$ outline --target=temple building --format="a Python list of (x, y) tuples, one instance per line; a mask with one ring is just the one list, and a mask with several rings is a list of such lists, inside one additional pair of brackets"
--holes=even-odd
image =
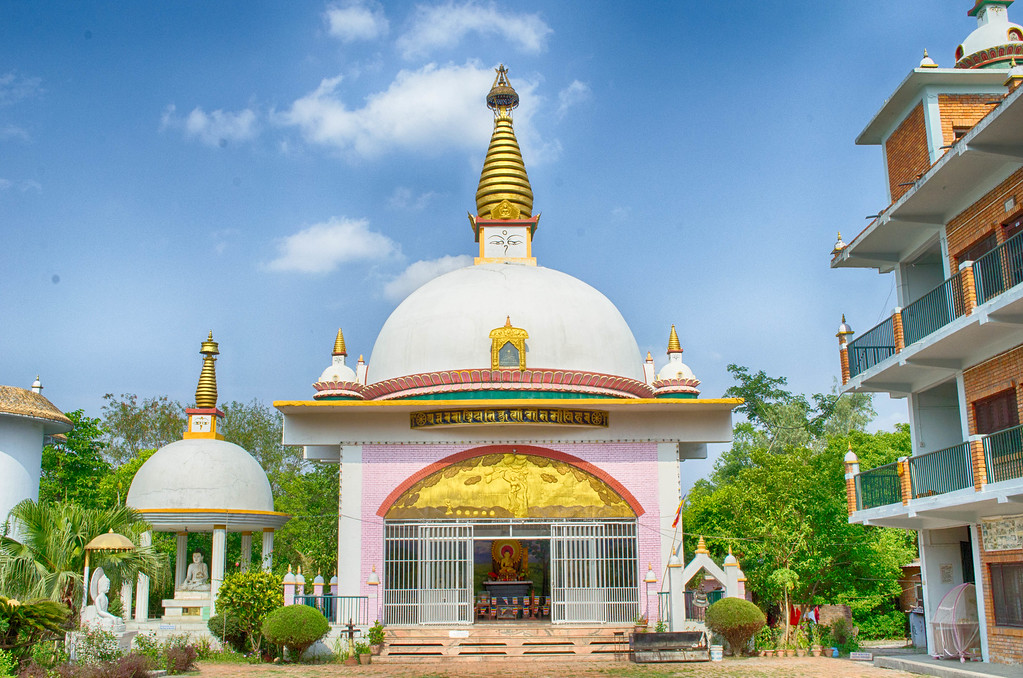
[(976, 620), (976, 637), (959, 650), (968, 656), (1001, 663), (1023, 663), (1023, 430), (1020, 426), (1023, 376), (1023, 91), (1023, 29), (1007, 17), (1012, 0), (978, 0), (968, 12), (979, 24), (954, 51), (954, 68), (942, 68), (928, 56), (901, 83), (855, 141), (882, 147), (889, 203), (848, 245), (840, 238), (832, 253), (833, 268), (867, 268), (894, 275), (898, 306), (881, 323), (855, 337), (844, 317), (838, 333), (843, 392), (882, 392), (907, 400), (913, 455), (878, 468), (860, 469), (855, 449), (846, 457), (849, 521), (917, 531), (929, 654), (949, 654), (951, 644), (938, 615), (942, 600), (959, 586), (969, 607), (960, 618)]
[(348, 348), (339, 329), (330, 364), (317, 380), (309, 400), (274, 402), (284, 416), (284, 444), (303, 446), (306, 459), (337, 464), (340, 477), (337, 592), (342, 596), (365, 596), (370, 602), (369, 617), (392, 625), (467, 624), (528, 618), (552, 623), (631, 624), (637, 616), (657, 616), (659, 590), (680, 540), (674, 523), (681, 496), (681, 461), (706, 457), (708, 443), (731, 441), (731, 413), (737, 399), (700, 399), (699, 381), (682, 359), (683, 350), (675, 327), (665, 324), (668, 360), (659, 371), (649, 353), (644, 360), (630, 328), (614, 304), (588, 283), (542, 265), (534, 241), (542, 229), (511, 115), (519, 100), (502, 65), (485, 102), (494, 114), (494, 127), (468, 224), (479, 251), (473, 265), (441, 275), (412, 292), (385, 320), (367, 361), (348, 365)]

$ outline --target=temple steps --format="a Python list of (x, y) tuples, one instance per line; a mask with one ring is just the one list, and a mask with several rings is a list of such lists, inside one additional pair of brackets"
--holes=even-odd
[(448, 627), (390, 627), (386, 630), (384, 650), (372, 661), (383, 663), (411, 663), (486, 660), (498, 657), (545, 657), (595, 661), (612, 661), (628, 659), (628, 635), (631, 631), (631, 627), (478, 624), (474, 626)]

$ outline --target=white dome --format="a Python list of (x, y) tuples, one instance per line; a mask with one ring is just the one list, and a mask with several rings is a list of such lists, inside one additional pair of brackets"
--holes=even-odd
[(319, 380), (321, 382), (356, 382), (356, 374), (354, 370), (346, 365), (344, 355), (335, 356), (332, 363), (328, 368), (324, 370)]
[(657, 373), (657, 380), (665, 380), (678, 379), (687, 380), (696, 378), (692, 371), (681, 359), (681, 354), (677, 353), (672, 353), (669, 358), (669, 362)]
[(1018, 24), (1009, 21), (1006, 7), (998, 5), (990, 5), (982, 9), (978, 17), (978, 26), (961, 44), (963, 56), (969, 56), (981, 50), (1008, 44), (1011, 40), (1009, 30), (1014, 28), (1018, 31), (1023, 30)]
[(164, 446), (145, 462), (135, 475), (127, 496), (126, 504), (139, 510), (158, 509), (215, 509), (241, 511), (273, 511), (273, 497), (265, 473), (257, 461), (243, 448), (232, 443), (214, 439), (195, 438), (177, 441)]
[(369, 384), (416, 373), (491, 367), (491, 330), (504, 326), (507, 316), (513, 326), (528, 331), (526, 368), (548, 368), (583, 371), (613, 375), (643, 381), (642, 359), (635, 338), (618, 309), (600, 292), (580, 280), (554, 269), (516, 264), (483, 264), (456, 270), (429, 281), (406, 298), (387, 319), (376, 341), (369, 364)]

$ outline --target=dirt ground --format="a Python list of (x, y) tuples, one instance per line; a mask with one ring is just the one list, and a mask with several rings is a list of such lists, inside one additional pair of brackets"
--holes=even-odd
[(200, 675), (204, 678), (245, 678), (252, 676), (299, 678), (321, 678), (350, 675), (384, 678), (466, 678), (474, 676), (520, 678), (642, 678), (704, 676), (715, 678), (852, 678), (912, 678), (915, 674), (878, 668), (869, 663), (844, 660), (806, 657), (781, 659), (773, 658), (727, 659), (718, 663), (705, 662), (680, 664), (641, 665), (625, 662), (560, 662), (545, 660), (499, 659), (461, 663), (401, 664), (381, 664), (366, 666), (347, 666), (335, 664), (288, 666), (274, 665), (218, 664), (200, 664)]

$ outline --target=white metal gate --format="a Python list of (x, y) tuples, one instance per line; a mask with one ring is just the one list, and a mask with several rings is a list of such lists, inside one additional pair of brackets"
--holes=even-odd
[(638, 568), (636, 530), (635, 522), (595, 522), (555, 523), (551, 525), (550, 571), (551, 575), (551, 619), (553, 623), (627, 623), (633, 621), (639, 610)]
[(385, 557), (384, 610), (385, 624), (468, 624), (472, 622), (473, 546), (473, 526), (468, 524), (394, 524), (385, 526)]

